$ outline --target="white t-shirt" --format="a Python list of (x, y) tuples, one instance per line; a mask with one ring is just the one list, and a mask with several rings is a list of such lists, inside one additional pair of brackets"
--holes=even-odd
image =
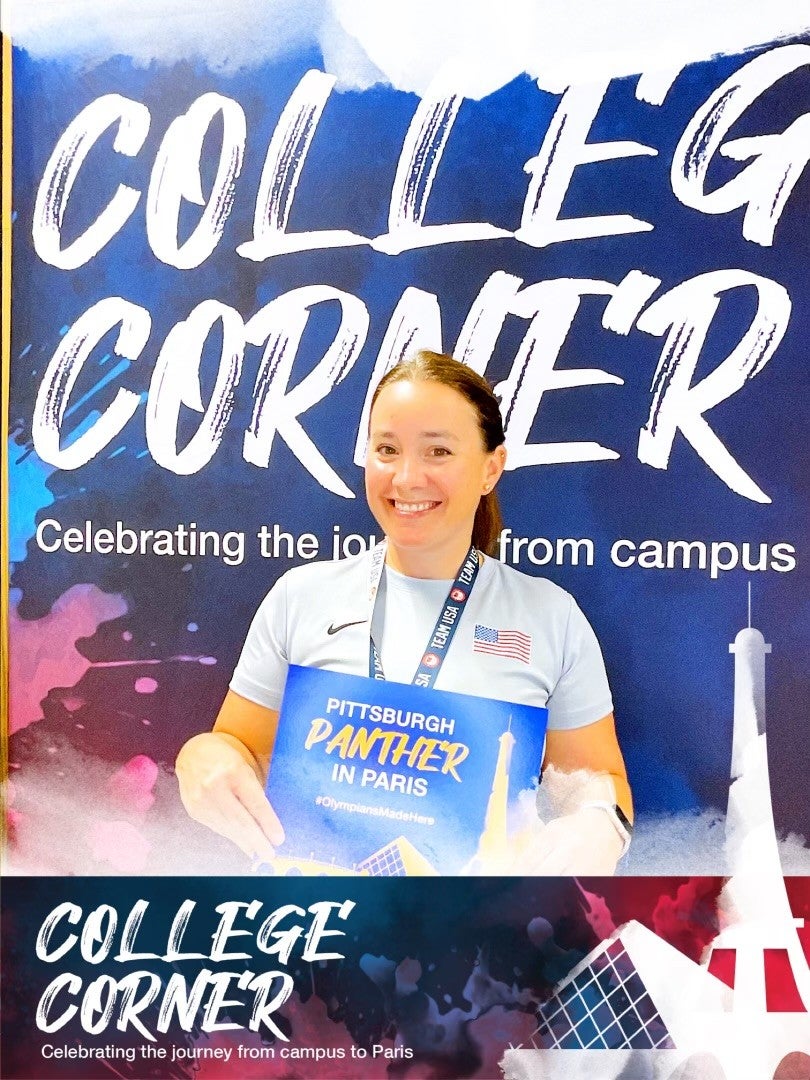
[[(435, 684), (438, 689), (549, 708), (549, 729), (572, 729), (595, 722), (612, 711), (612, 702), (601, 652), (593, 631), (571, 595), (546, 579), (526, 575), (488, 556), (483, 562)], [(231, 689), (247, 699), (277, 711), (280, 706), (289, 663), (368, 677), (369, 673), (369, 554), (362, 554), (345, 560), (309, 564), (289, 570), (273, 586), (255, 615), (231, 682)], [(371, 625), (386, 676), (394, 681), (411, 682), (452, 582), (408, 578), (385, 567)], [(518, 648), (510, 634), (526, 635)]]

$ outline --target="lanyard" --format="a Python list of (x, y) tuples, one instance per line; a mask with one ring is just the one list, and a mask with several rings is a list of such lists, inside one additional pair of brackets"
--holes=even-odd
[[(430, 635), (420, 663), (412, 680), (413, 685), (428, 688), (433, 686), (438, 676), (477, 576), (479, 568), (477, 549), (472, 545), (450, 589), (434, 628)], [(369, 627), (385, 560), (386, 546), (384, 541), (372, 551), (369, 576)], [(385, 676), (380, 656), (375, 643), (370, 635), (369, 642), (369, 677), (385, 680)]]

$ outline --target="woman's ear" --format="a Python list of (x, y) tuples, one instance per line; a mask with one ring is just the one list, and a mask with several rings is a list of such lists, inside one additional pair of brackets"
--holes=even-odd
[(504, 470), (506, 462), (506, 449), (503, 444), (489, 454), (485, 472), (484, 489), (484, 493), (488, 493), (493, 490)]

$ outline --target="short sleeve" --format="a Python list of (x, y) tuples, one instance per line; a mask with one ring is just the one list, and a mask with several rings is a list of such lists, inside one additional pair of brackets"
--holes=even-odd
[(613, 704), (601, 650), (594, 631), (572, 597), (565, 634), (560, 676), (548, 700), (549, 729), (572, 729), (594, 723), (613, 711)]
[(273, 710), (280, 708), (289, 663), (284, 643), (287, 637), (287, 588), (286, 577), (282, 577), (273, 587), (262, 602), (251, 623), (241, 654), (230, 683), (230, 688), (242, 697)]

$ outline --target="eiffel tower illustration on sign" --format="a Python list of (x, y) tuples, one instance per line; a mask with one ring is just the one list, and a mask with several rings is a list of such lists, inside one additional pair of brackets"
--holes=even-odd
[[(785, 888), (772, 813), (765, 724), (765, 664), (772, 647), (752, 625), (749, 584), (748, 626), (739, 631), (728, 650), (734, 657), (734, 724), (726, 835), (729, 876), (719, 897), (721, 929), (700, 965), (695, 963), (637, 921), (626, 923), (569, 972), (538, 1011), (538, 1026), (529, 1044), (508, 1050), (500, 1064), (506, 1080), (808, 1080), (810, 1074), (810, 970), (797, 932), (804, 922), (793, 918)], [(774, 949), (787, 958), (792, 976), (796, 1012), (768, 1011), (765, 974), (766, 955)], [(714, 976), (710, 970), (721, 957), (733, 961), (733, 988)]]

